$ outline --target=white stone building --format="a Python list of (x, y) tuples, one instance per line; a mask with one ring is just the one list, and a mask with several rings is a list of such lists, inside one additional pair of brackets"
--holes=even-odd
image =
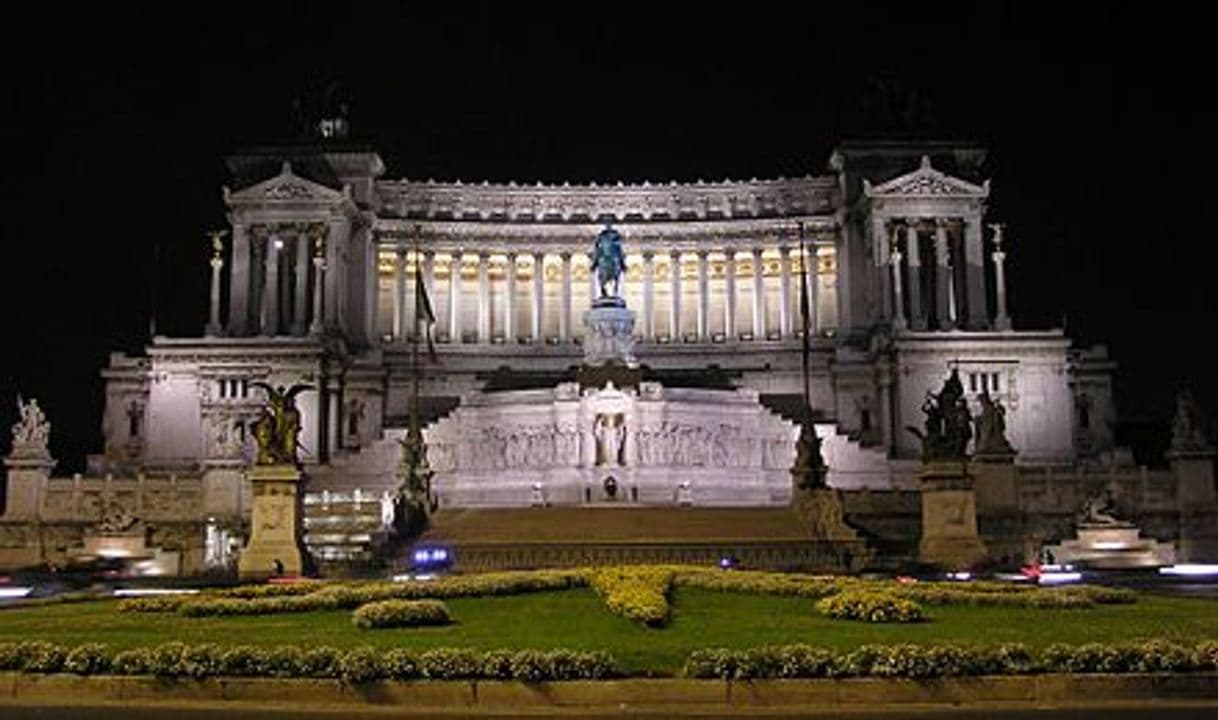
[(250, 450), (244, 427), (261, 400), (248, 386), (255, 381), (316, 386), (302, 395), (304, 457), (315, 488), (381, 490), (393, 486), (394, 439), (408, 423), (417, 277), (421, 277), (435, 311), (434, 337), (440, 363), (425, 365), (421, 388), (424, 418), (433, 422), (472, 400), (499, 371), (559, 376), (581, 362), (582, 315), (593, 294), (588, 251), (597, 232), (609, 221), (623, 234), (628, 256), (623, 296), (637, 317), (635, 354), (654, 373), (695, 376), (713, 365), (738, 388), (787, 418), (799, 409), (803, 391), (800, 286), (806, 264), (811, 398), (834, 484), (845, 489), (912, 487), (920, 445), (907, 426), (921, 427), (924, 395), (957, 366), (970, 398), (986, 389), (1007, 407), (1008, 433), (1022, 465), (1065, 466), (1112, 457), (1112, 366), (1102, 348), (1075, 352), (1060, 328), (1019, 328), (1006, 311), (1003, 259), (1012, 250), (986, 216), (990, 182), (977, 176), (985, 153), (974, 146), (946, 144), (843, 144), (824, 173), (800, 178), (719, 182), (568, 185), (456, 183), (388, 179), (379, 155), (366, 149), (278, 148), (245, 152), (228, 159), (234, 187), (225, 189), (231, 240), (212, 262), (211, 319), (200, 338), (156, 338), (142, 358), (115, 354), (106, 370), (105, 451), (90, 461), (93, 472), (142, 470), (208, 473), (217, 509), (239, 506), (239, 470)]

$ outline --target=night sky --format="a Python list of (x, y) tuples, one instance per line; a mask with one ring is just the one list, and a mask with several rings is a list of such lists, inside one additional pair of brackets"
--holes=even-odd
[(1218, 409), (1210, 342), (1216, 304), (1210, 174), (1218, 170), (1215, 46), (1202, 18), (1166, 4), (1074, 6), (1029, 3), (948, 5), (933, 11), (844, 2), (842, 11), (818, 2), (796, 15), (783, 4), (537, 4), (503, 3), (432, 10), (360, 3), (275, 4), (275, 14), (219, 4), (175, 7), (172, 15), (109, 5), (10, 22), (0, 52), (6, 72), (0, 90), (0, 126), (6, 166), (0, 177), (4, 353), (0, 384), (0, 426), (14, 422), (16, 392), (38, 398), (52, 421), (52, 449), (62, 473), (83, 469), (85, 453), (100, 451), (101, 369), (110, 350), (138, 350), (146, 340), (154, 294), (158, 333), (197, 337), (206, 319), (208, 229), (224, 226), (225, 153), (290, 137), (292, 99), (316, 100), (332, 82), (349, 98), (353, 134), (378, 148), (393, 177), (507, 181), (715, 180), (824, 172), (829, 153), (839, 140), (890, 137), (977, 140), (991, 148), (986, 173), (993, 181), (990, 220), (1008, 223), (1011, 306), (1017, 329), (1061, 324), (1081, 343), (1106, 342), (1120, 366), (1116, 397), (1133, 437), (1163, 436), (1178, 386), (1187, 382), (1209, 413)]

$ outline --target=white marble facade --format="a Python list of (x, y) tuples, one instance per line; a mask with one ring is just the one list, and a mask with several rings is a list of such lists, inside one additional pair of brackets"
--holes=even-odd
[[(380, 157), (368, 151), (257, 151), (229, 158), (237, 189), (225, 189), (230, 239), (202, 271), (211, 273), (210, 316), (202, 338), (156, 338), (143, 357), (113, 356), (106, 370), (105, 448), (94, 469), (233, 469), (246, 459), (245, 425), (259, 398), (250, 381), (316, 386), (302, 397), (304, 453), (313, 477), (389, 486), (393, 477), (367, 462), (370, 448), (404, 427), (408, 416), (418, 311), (416, 283), (422, 283), (433, 309), (438, 364), (424, 362), (420, 384), (436, 463), (466, 473), (443, 482), (446, 503), (531, 503), (536, 481), (554, 498), (574, 497), (597, 482), (585, 455), (595, 420), (584, 396), (558, 399), (556, 387), (529, 396), (482, 449), (475, 464), (463, 465), (449, 433), (473, 416), (492, 418), (502, 397), (481, 393), (487, 377), (500, 368), (561, 374), (583, 360), (583, 317), (592, 294), (588, 255), (597, 232), (609, 220), (622, 234), (628, 259), (623, 295), (635, 319), (633, 352), (639, 363), (660, 372), (695, 374), (714, 365), (736, 384), (736, 393), (663, 387), (661, 401), (629, 394), (620, 493), (668, 502), (686, 479), (693, 502), (782, 503), (788, 478), (761, 438), (786, 423), (768, 409), (789, 410), (802, 394), (803, 304), (807, 304), (811, 403), (835, 461), (829, 481), (844, 487), (901, 486), (918, 451), (907, 425), (921, 426), (923, 397), (957, 366), (971, 398), (986, 387), (1007, 405), (1009, 434), (1022, 465), (1064, 465), (1112, 452), (1112, 365), (1102, 348), (1080, 351), (1057, 329), (1020, 329), (1006, 306), (1004, 258), (1026, 240), (987, 218), (988, 183), (977, 175), (983, 153), (972, 145), (843, 145), (824, 174), (790, 179), (681, 183), (538, 185), (386, 180)], [(706, 409), (695, 421), (648, 416), (659, 407)], [(697, 462), (678, 454), (681, 433), (703, 433)], [(752, 443), (743, 466), (735, 449), (723, 457), (716, 448)], [(739, 397), (752, 397), (749, 422), (735, 415)], [(646, 444), (664, 426), (673, 439)], [(621, 432), (615, 418), (603, 432)]]

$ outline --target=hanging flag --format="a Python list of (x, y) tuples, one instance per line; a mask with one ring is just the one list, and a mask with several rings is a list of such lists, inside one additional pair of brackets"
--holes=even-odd
[(414, 282), (416, 290), (415, 296), (416, 318), (416, 323), (420, 325), (426, 339), (428, 356), (432, 362), (438, 362), (432, 331), (432, 327), (436, 321), (435, 315), (423, 278), (420, 261), (416, 260)]

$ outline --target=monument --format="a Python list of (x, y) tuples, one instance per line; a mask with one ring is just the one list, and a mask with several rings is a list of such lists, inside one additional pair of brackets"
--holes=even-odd
[(8, 484), (4, 518), (31, 520), (39, 517), (43, 489), (55, 463), (50, 454), (48, 445), (51, 425), (35, 398), (26, 402), (19, 395), (17, 399), (19, 419), (12, 429), (12, 450), (5, 460), (5, 465), (8, 471)]
[(918, 561), (952, 570), (963, 570), (975, 565), (986, 557), (987, 551), (979, 536), (976, 513), (976, 499), (973, 478), (969, 472), (967, 448), (972, 435), (972, 421), (958, 372), (954, 367), (937, 395), (928, 391), (922, 407), (925, 416), (924, 429), (907, 428), (922, 441), (923, 468), (920, 482), (922, 533), (919, 548)]
[(1177, 396), (1176, 411), (1173, 419), (1171, 445), (1166, 455), (1179, 484), (1177, 501), (1180, 514), (1179, 560), (1183, 562), (1213, 561), (1218, 555), (1218, 528), (1212, 520), (1218, 509), (1218, 488), (1215, 484), (1214, 464), (1216, 453), (1200, 413), (1189, 390), (1181, 390)]
[(1120, 518), (1111, 487), (1107, 487), (1087, 498), (1076, 515), (1075, 524), (1076, 537), (1048, 547), (1047, 551), (1059, 564), (1106, 570), (1163, 567), (1175, 563), (1175, 546), (1170, 543), (1162, 543), (1150, 538), (1143, 538), (1136, 524)]
[(296, 395), (312, 387), (300, 383), (287, 390), (264, 383), (252, 383), (266, 392), (266, 401), (252, 429), (256, 445), (255, 461), (248, 473), (253, 499), (249, 541), (238, 558), (238, 573), (241, 578), (263, 578), (274, 575), (300, 576), (304, 570), (301, 540), (301, 497), (299, 488), (302, 476), (298, 466), (297, 454), (300, 428), (300, 412), (296, 405)]

